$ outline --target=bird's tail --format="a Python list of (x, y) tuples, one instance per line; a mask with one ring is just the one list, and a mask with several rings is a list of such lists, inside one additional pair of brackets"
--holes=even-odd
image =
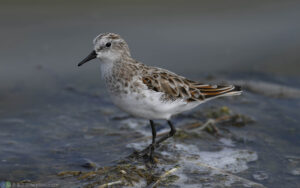
[(217, 98), (215, 97), (230, 96), (239, 95), (243, 92), (242, 91), (240, 86), (228, 85), (230, 86), (212, 85), (207, 85), (203, 87), (203, 86), (196, 87), (201, 93), (204, 97), (206, 99)]

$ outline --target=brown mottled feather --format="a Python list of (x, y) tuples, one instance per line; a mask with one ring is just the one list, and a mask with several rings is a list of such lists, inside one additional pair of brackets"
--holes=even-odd
[(189, 80), (174, 73), (158, 68), (153, 68), (155, 69), (151, 69), (151, 72), (144, 72), (142, 79), (143, 83), (150, 89), (155, 91), (164, 93), (163, 100), (170, 100), (183, 99), (189, 102), (202, 101), (209, 98), (215, 97), (226, 94), (236, 91), (240, 91), (240, 87), (238, 87), (231, 85), (227, 86), (202, 84), (194, 81)]

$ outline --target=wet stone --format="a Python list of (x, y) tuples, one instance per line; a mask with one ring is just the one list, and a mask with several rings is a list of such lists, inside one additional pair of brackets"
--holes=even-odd
[(258, 171), (256, 172), (252, 175), (255, 180), (262, 181), (268, 179), (269, 177), (267, 173), (263, 171)]
[(292, 170), (291, 169), (290, 174), (291, 174), (295, 176), (300, 176), (300, 168), (297, 168)]
[(94, 167), (94, 170), (97, 166), (97, 164), (92, 161), (88, 159), (83, 159), (81, 163), (81, 166), (88, 169), (93, 169)]

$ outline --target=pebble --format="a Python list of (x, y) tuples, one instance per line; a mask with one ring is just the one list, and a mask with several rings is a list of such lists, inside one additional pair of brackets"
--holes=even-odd
[(268, 179), (268, 174), (266, 172), (260, 171), (255, 172), (253, 175), (252, 175), (255, 180), (262, 181)]
[(292, 170), (291, 171), (290, 173), (293, 175), (298, 176), (300, 175), (300, 168), (297, 168)]

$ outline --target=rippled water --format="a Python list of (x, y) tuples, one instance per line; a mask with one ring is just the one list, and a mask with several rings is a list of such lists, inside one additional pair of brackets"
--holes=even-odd
[[(122, 34), (129, 44), (135, 57), (147, 64), (165, 67), (193, 79), (211, 82), (218, 82), (223, 80), (252, 82), (251, 87), (255, 87), (255, 83), (270, 83), (280, 87), (287, 86), (299, 93), (300, 87), (298, 55), (300, 40), (297, 34), (300, 29), (298, 22), (299, 10), (299, 3), (286, 2), (260, 3), (255, 2), (248, 6), (239, 3), (226, 5), (222, 2), (218, 5), (208, 3), (174, 4), (166, 15), (167, 4), (159, 5), (155, 3), (137, 4), (123, 4), (123, 8), (112, 4), (83, 4), (78, 1), (61, 3), (55, 1), (50, 3), (21, 2), (17, 3), (1, 3), (0, 52), (1, 56), (0, 67), (0, 181), (18, 182), (24, 180), (43, 183), (55, 183), (65, 185), (78, 185), (76, 178), (63, 178), (56, 176), (58, 172), (71, 170), (88, 171), (87, 164), (91, 162), (98, 167), (113, 166), (137, 149), (143, 148), (151, 140), (135, 141), (151, 135), (150, 128), (146, 120), (134, 119), (113, 106), (103, 86), (96, 61), (80, 69), (75, 66), (92, 48), (91, 39), (100, 32), (113, 31)], [(290, 90), (285, 88), (277, 95), (269, 95), (270, 87), (263, 87), (258, 84), (260, 89), (246, 88), (242, 96), (211, 101), (194, 110), (175, 117), (173, 121), (177, 127), (193, 122), (206, 121), (205, 113), (209, 110), (227, 106), (235, 113), (244, 114), (255, 121), (242, 127), (235, 127), (228, 124), (216, 124), (220, 129), (226, 132), (225, 136), (217, 137), (204, 132), (197, 138), (183, 140), (171, 139), (158, 153), (175, 158), (182, 167), (174, 173), (180, 178), (172, 185), (196, 185), (204, 182), (195, 182), (196, 178), (209, 179), (211, 170), (196, 166), (194, 171), (189, 171), (194, 164), (203, 163), (234, 174), (242, 178), (259, 183), (267, 187), (300, 187), (299, 175), (300, 163), (300, 127), (299, 96), (283, 95)], [(235, 179), (226, 179), (227, 186), (240, 187), (239, 181)], [(167, 131), (165, 122), (158, 121), (160, 132)], [(224, 180), (209, 181), (211, 187)], [(83, 180), (80, 185), (85, 185)]]

